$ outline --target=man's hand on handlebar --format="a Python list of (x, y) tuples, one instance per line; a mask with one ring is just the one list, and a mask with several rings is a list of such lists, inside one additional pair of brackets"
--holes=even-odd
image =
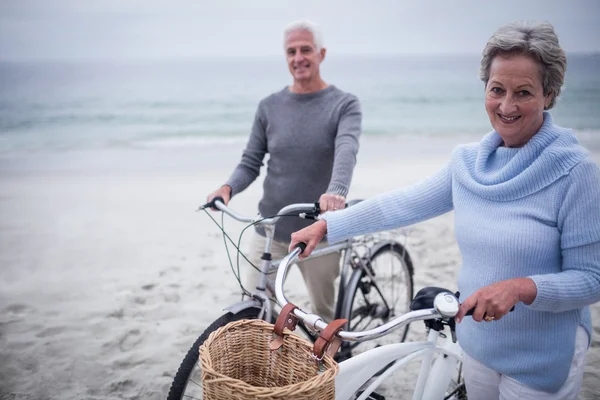
[[(217, 197), (221, 197), (223, 199), (223, 203), (228, 206), (229, 201), (230, 201), (232, 188), (228, 185), (224, 185), (212, 193), (207, 196), (207, 203), (211, 203), (213, 199)], [(212, 207), (210, 208), (214, 211), (218, 211), (218, 209)]]
[(289, 248), (290, 253), (295, 248), (297, 244), (302, 242), (306, 244), (306, 249), (299, 255), (299, 259), (301, 260), (309, 256), (327, 232), (327, 224), (325, 220), (319, 220), (313, 224), (299, 231), (292, 233), (291, 238), (291, 242)]
[(345, 197), (338, 195), (328, 193), (324, 193), (326, 194), (321, 195), (319, 200), (319, 204), (321, 212), (341, 210), (346, 207)]

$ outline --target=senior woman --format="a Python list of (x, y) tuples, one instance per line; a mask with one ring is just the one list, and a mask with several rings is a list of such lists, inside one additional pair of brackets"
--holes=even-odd
[[(564, 80), (566, 58), (551, 24), (532, 25), (517, 23), (501, 27), (487, 42), (481, 63), (481, 78), (485, 84), (485, 105), (493, 130), (478, 143), (458, 146), (453, 152), (449, 164), (435, 175), (411, 186), (383, 194), (345, 210), (324, 214), (319, 222), (293, 234), (290, 249), (300, 241), (308, 244), (303, 256), (308, 256), (326, 233), (330, 244), (357, 235), (409, 225), (455, 210), (455, 235), (464, 261), (457, 281), (462, 303), (458, 316), (457, 336), (465, 353), (464, 373), (469, 399), (576, 399), (581, 387), (584, 360), (592, 332), (589, 305), (600, 300), (600, 171), (570, 131), (555, 125), (548, 110), (554, 106)], [(464, 315), (470, 308), (476, 308), (472, 318)]]

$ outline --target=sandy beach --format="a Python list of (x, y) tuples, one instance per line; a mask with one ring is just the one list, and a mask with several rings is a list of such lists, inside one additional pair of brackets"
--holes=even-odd
[[(210, 191), (222, 184), (239, 158), (245, 141), (235, 141), (225, 144), (154, 145), (48, 153), (8, 154), (0, 157), (0, 399), (164, 399), (176, 371), (187, 349), (209, 324), (223, 313), (223, 307), (240, 299), (240, 291), (228, 265), (221, 235), (206, 215), (195, 211)], [(450, 139), (364, 138), (349, 198), (365, 198), (386, 190), (409, 184), (433, 173), (447, 161), (452, 145), (474, 139), (457, 137)], [(451, 213), (413, 227), (406, 243), (415, 265), (415, 289), (433, 285), (454, 289), (461, 258), (453, 234), (453, 217)], [(592, 306), (595, 330), (587, 360), (581, 399), (600, 398), (600, 303)], [(257, 182), (231, 202), (231, 207), (244, 214), (254, 214), (261, 191), (261, 182)], [(405, 398), (408, 389), (397, 382), (386, 394), (388, 398)], [(600, 143), (590, 137), (585, 143), (600, 164)], [(243, 225), (226, 219), (226, 228), (236, 239)], [(423, 338), (422, 325), (411, 327), (409, 341)], [(303, 288), (293, 288), (291, 297), (303, 298)]]

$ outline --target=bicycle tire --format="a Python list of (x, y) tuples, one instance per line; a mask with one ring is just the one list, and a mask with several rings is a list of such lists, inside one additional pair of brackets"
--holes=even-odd
[[(413, 265), (409, 253), (399, 242), (385, 242), (373, 247), (366, 255), (365, 260), (372, 269), (372, 276), (362, 268), (356, 268), (353, 272), (348, 284), (347, 297), (344, 302), (343, 311), (344, 318), (348, 318), (350, 330), (365, 330), (381, 325), (396, 317), (409, 311), (409, 305), (412, 300), (414, 292), (413, 283)], [(374, 322), (374, 326), (357, 326), (352, 323), (358, 314), (365, 311), (365, 306), (358, 306), (357, 300), (361, 297), (366, 298), (366, 291), (373, 290), (373, 277), (375, 280), (377, 297), (385, 299), (381, 302), (389, 306), (388, 313)], [(337, 358), (342, 360), (369, 348), (391, 342), (403, 342), (406, 338), (409, 327), (408, 325), (403, 328), (381, 338), (366, 342), (346, 345), (342, 350), (344, 354)], [(379, 288), (391, 283), (399, 283), (403, 291), (401, 303), (391, 301), (385, 298)], [(399, 261), (397, 275), (400, 280), (394, 281), (395, 274), (393, 271), (391, 281), (378, 261), (388, 255)], [(370, 304), (371, 309), (374, 304)]]
[(179, 368), (174, 378), (168, 394), (167, 400), (178, 400), (190, 398), (201, 399), (202, 395), (200, 377), (197, 382), (192, 380), (195, 386), (189, 387), (195, 390), (195, 396), (186, 395), (186, 391), (192, 375), (198, 363), (199, 357), (199, 348), (205, 341), (211, 333), (231, 322), (238, 321), (244, 319), (258, 319), (261, 309), (255, 307), (251, 307), (234, 314), (230, 312), (223, 315), (212, 323), (197, 339), (192, 346), (181, 363)]

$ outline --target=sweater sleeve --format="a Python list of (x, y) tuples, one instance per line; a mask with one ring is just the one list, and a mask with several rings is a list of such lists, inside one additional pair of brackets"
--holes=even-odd
[(561, 191), (564, 197), (558, 213), (558, 228), (561, 233), (562, 272), (556, 273), (531, 276), (537, 287), (537, 295), (530, 307), (535, 310), (558, 312), (581, 308), (594, 303), (600, 301), (600, 171), (596, 165), (589, 161), (585, 161), (574, 167), (569, 175), (566, 189)]
[(226, 183), (232, 188), (231, 193), (232, 196), (241, 192), (247, 188), (259, 175), (263, 162), (264, 157), (268, 150), (267, 143), (265, 118), (262, 112), (262, 102), (258, 108), (255, 117), (250, 137), (248, 141), (241, 160)]
[(411, 186), (382, 194), (344, 210), (325, 213), (321, 218), (327, 221), (327, 238), (330, 243), (338, 242), (356, 236), (374, 232), (387, 230), (416, 223), (443, 214), (453, 209), (452, 194), (452, 181), (450, 169), (446, 166), (436, 174)]
[(338, 129), (335, 141), (335, 147), (334, 160), (331, 179), (327, 191), (329, 193), (340, 195), (346, 197), (348, 192), (356, 162), (356, 157), (359, 147), (359, 137), (361, 133), (361, 128), (362, 114), (359, 100), (355, 96), (351, 96), (350, 100), (345, 106), (341, 114), (338, 125)]

